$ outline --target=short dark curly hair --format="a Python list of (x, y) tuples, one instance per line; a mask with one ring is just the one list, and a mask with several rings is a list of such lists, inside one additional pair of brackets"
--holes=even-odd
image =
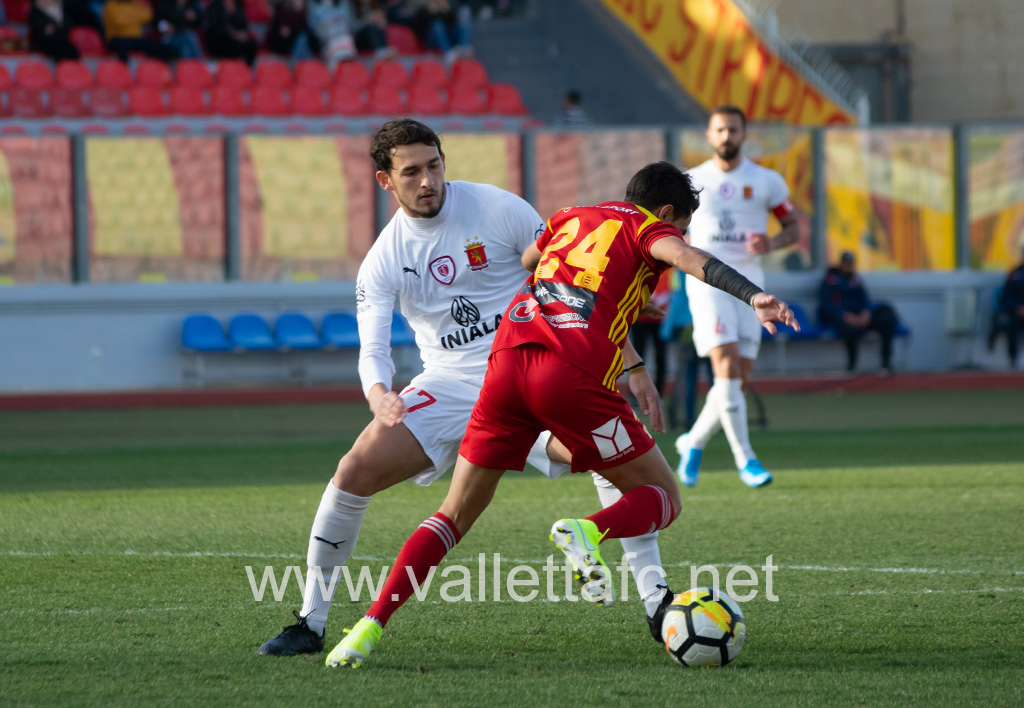
[(387, 121), (377, 130), (372, 139), (370, 149), (370, 155), (378, 171), (389, 173), (393, 166), (392, 153), (399, 147), (419, 143), (435, 146), (441, 152), (441, 141), (438, 135), (430, 128), (424, 124), (410, 118), (401, 118)]
[(692, 215), (699, 205), (699, 189), (695, 188), (689, 176), (673, 164), (664, 161), (647, 164), (633, 176), (626, 188), (625, 201), (638, 205), (650, 211), (667, 204), (672, 206), (677, 218), (687, 215)]

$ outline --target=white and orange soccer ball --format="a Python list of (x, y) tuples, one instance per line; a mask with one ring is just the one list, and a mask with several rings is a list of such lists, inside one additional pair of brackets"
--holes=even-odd
[(716, 593), (712, 588), (700, 587), (677, 595), (666, 610), (662, 626), (662, 633), (668, 653), (683, 665), (692, 667), (723, 666), (733, 661), (742, 648), (746, 630), (745, 620), (737, 602), (725, 593), (721, 592)]

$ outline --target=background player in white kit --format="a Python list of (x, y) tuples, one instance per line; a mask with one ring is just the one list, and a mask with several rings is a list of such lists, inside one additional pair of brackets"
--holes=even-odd
[[(453, 465), (473, 407), (480, 393), (495, 329), (507, 307), (527, 277), (520, 256), (544, 229), (543, 220), (525, 200), (491, 185), (444, 181), (444, 158), (437, 135), (429, 127), (408, 118), (386, 122), (375, 134), (371, 146), (379, 186), (394, 193), (401, 208), (382, 232), (362, 264), (357, 277), (356, 296), (360, 341), (359, 376), (374, 418), (341, 461), (322, 498), (310, 534), (303, 605), (296, 622), (258, 648), (260, 654), (291, 655), (322, 651), (332, 592), (323, 593), (319, 577), (329, 586), (332, 575), (352, 554), (370, 496), (409, 478), (427, 486)], [(624, 542), (625, 551), (636, 553), (635, 574), (651, 627), (671, 596), (667, 589), (654, 533)], [(390, 330), (396, 298), (415, 335), (425, 369), (400, 394), (391, 390), (394, 366), (390, 353)], [(568, 468), (568, 449), (542, 436), (532, 450), (528, 461), (552, 478)], [(630, 375), (630, 387), (656, 430), (665, 431), (657, 393), (649, 374)], [(594, 478), (603, 506), (616, 502), (622, 494), (602, 478)], [(639, 358), (634, 351), (623, 354), (627, 366), (639, 363)]]
[[(782, 176), (743, 157), (740, 151), (746, 136), (746, 120), (742, 109), (725, 104), (712, 110), (706, 135), (715, 155), (689, 172), (695, 186), (701, 188), (700, 206), (694, 213), (688, 232), (690, 244), (715, 256), (763, 288), (765, 283), (759, 256), (797, 242), (800, 228), (788, 197), (790, 192)], [(680, 458), (678, 473), (681, 484), (691, 487), (697, 485), (699, 466), (705, 445), (720, 428), (725, 430), (742, 481), (753, 488), (769, 484), (773, 478), (757, 458), (749, 442), (745, 393), (761, 342), (761, 327), (752, 309), (731, 296), (690, 277), (685, 280), (694, 326), (693, 340), (699, 357), (710, 356), (715, 379), (703, 408), (690, 431), (676, 440)], [(783, 228), (770, 239), (766, 233), (769, 214), (775, 214)]]

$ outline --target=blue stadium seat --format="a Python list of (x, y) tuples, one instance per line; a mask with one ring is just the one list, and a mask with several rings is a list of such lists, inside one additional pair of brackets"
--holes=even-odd
[(399, 312), (395, 311), (393, 317), (391, 329), (391, 347), (411, 346), (415, 346), (415, 335), (411, 328)]
[(274, 333), (279, 344), (285, 349), (298, 350), (314, 350), (323, 348), (323, 343), (317, 333), (315, 325), (307, 316), (301, 313), (292, 312), (280, 315), (275, 324)]
[(357, 319), (353, 314), (345, 312), (327, 313), (321, 324), (321, 337), (328, 346), (339, 348), (357, 348), (360, 344), (359, 340)]
[(279, 348), (278, 344), (272, 335), (268, 324), (260, 315), (245, 313), (233, 316), (229, 325), (229, 337), (236, 347), (246, 350), (257, 351), (275, 350)]
[(185, 350), (193, 352), (204, 352), (231, 351), (234, 347), (226, 336), (223, 328), (219, 321), (210, 315), (206, 314), (195, 314), (187, 317), (183, 323), (182, 332), (182, 346)]
[(767, 330), (762, 328), (762, 341), (771, 339), (775, 336), (783, 336), (787, 339), (797, 341), (808, 341), (821, 338), (823, 334), (822, 329), (812, 323), (803, 307), (797, 303), (790, 302), (788, 304), (800, 328), (799, 332), (788, 326), (776, 323), (778, 333), (772, 336)]

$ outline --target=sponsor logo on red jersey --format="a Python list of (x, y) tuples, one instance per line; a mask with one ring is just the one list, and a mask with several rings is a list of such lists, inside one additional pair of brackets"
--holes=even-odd
[(465, 251), (468, 257), (470, 270), (474, 271), (486, 268), (489, 264), (485, 251), (485, 247), (479, 239), (472, 241), (468, 241)]
[(591, 432), (592, 437), (599, 453), (604, 460), (612, 460), (618, 458), (632, 449), (634, 445), (629, 436), (619, 417), (615, 417)]

